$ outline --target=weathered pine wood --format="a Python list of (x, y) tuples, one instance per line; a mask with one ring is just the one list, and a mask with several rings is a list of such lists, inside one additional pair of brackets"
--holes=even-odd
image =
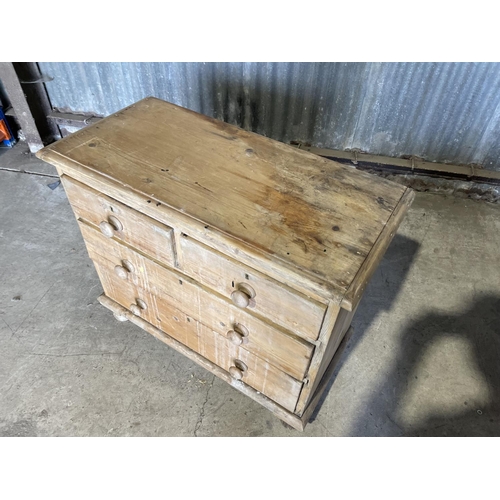
[(40, 156), (50, 159), (52, 151), (101, 175), (114, 179), (132, 190), (149, 195), (156, 200), (217, 228), (231, 236), (295, 266), (304, 274), (317, 276), (332, 286), (336, 296), (345, 294), (406, 188), (368, 174), (209, 118), (154, 98), (148, 98), (44, 149)]
[(147, 98), (42, 150), (37, 155), (57, 167), (107, 296), (100, 302), (188, 356), (257, 401), (299, 430), (303, 428), (326, 387), (348, 336), (347, 331), (366, 286), (386, 250), (413, 199), (412, 191), (402, 186), (226, 124), (154, 98)]
[(111, 217), (116, 217), (121, 223), (122, 229), (113, 231), (112, 236), (135, 247), (141, 251), (157, 260), (171, 266), (175, 266), (175, 251), (173, 243), (173, 229), (160, 223), (93, 189), (63, 174), (61, 180), (77, 218), (81, 218), (88, 221), (98, 227), (103, 221), (107, 221)]
[(235, 379), (224, 370), (164, 332), (149, 323), (140, 317), (135, 315), (122, 306), (103, 294), (98, 297), (99, 302), (118, 316), (124, 317), (132, 323), (138, 326), (166, 344), (228, 383), (233, 387), (260, 404), (297, 430), (301, 431), (305, 428), (301, 419), (258, 391), (241, 381)]
[(326, 312), (324, 321), (320, 333), (320, 342), (317, 346), (313, 354), (309, 367), (306, 380), (301, 392), (295, 412), (300, 415), (305, 407), (306, 403), (309, 399), (313, 389), (316, 387), (319, 376), (318, 374), (324, 361), (325, 354), (339, 317), (343, 311), (339, 306), (332, 302)]
[(264, 360), (241, 347), (233, 344), (224, 336), (210, 329), (185, 312), (176, 308), (166, 295), (158, 296), (136, 287), (119, 279), (107, 265), (94, 261), (95, 266), (106, 294), (111, 299), (128, 309), (139, 300), (143, 302), (146, 309), (139, 307), (137, 311), (139, 316), (183, 344), (222, 368), (227, 372), (240, 361), (246, 365), (247, 369), (242, 377), (242, 381), (275, 401), (282, 406), (290, 411), (294, 411), (302, 383), (289, 376)]
[(370, 279), (381, 260), (394, 236), (409, 207), (413, 203), (415, 192), (409, 189), (405, 192), (373, 246), (369, 254), (362, 264), (351, 285), (347, 291), (341, 305), (349, 310), (353, 310), (357, 306)]
[(315, 393), (339, 346), (350, 325), (355, 311), (348, 311), (344, 309), (340, 309), (340, 313), (336, 317), (335, 324), (329, 337), (320, 347), (320, 352), (316, 353), (313, 361), (315, 369), (313, 378), (311, 376), (311, 383), (304, 387), (301, 393), (295, 412), (300, 416), (307, 407), (312, 397)]
[[(219, 230), (178, 211), (172, 209), (164, 203), (159, 205), (153, 198), (124, 187), (114, 180), (99, 176), (81, 165), (69, 161), (57, 153), (49, 151), (48, 155), (42, 158), (54, 165), (58, 171), (59, 175), (67, 175), (154, 219), (168, 226), (173, 227), (175, 233), (188, 233), (204, 244), (245, 264), (271, 277), (279, 282), (285, 283), (292, 288), (317, 301), (326, 304), (330, 301), (324, 298), (329, 296), (333, 293), (330, 285), (318, 278), (312, 277), (299, 276), (295, 267), (274, 258), (268, 260), (266, 254), (260, 249), (244, 244), (237, 239), (231, 238)], [(338, 295), (335, 300), (340, 303), (342, 296)], [(177, 237), (175, 245), (179, 245)]]
[(330, 363), (319, 383), (310, 402), (303, 413), (301, 419), (304, 427), (306, 426), (314, 411), (319, 401), (323, 395), (331, 380), (331, 378), (339, 363), (350, 339), (353, 333), (352, 326), (345, 334)]
[(190, 278), (175, 271), (165, 268), (146, 258), (130, 248), (122, 245), (116, 240), (106, 238), (89, 225), (81, 223), (80, 227), (90, 256), (94, 261), (107, 262), (110, 269), (122, 265), (123, 260), (133, 264), (134, 272), (128, 273), (127, 281), (140, 288), (159, 296), (168, 296), (171, 303), (221, 335), (226, 335), (228, 331), (233, 330), (235, 324), (243, 324), (249, 331), (248, 342), (244, 347), (249, 351), (265, 359), (298, 380), (302, 381), (310, 361), (313, 346), (304, 340), (281, 331), (269, 324), (238, 308), (222, 298), (206, 291)]
[(237, 288), (239, 283), (248, 284), (255, 290), (256, 294), (252, 304), (246, 309), (250, 311), (272, 319), (276, 323), (305, 338), (313, 341), (317, 339), (326, 309), (324, 305), (313, 301), (264, 275), (204, 246), (192, 238), (180, 237), (180, 248), (183, 260), (182, 268), (185, 273), (224, 296), (230, 297), (232, 292)]

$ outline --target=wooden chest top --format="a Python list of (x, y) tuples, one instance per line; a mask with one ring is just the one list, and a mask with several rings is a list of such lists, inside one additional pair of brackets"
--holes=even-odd
[(249, 252), (268, 262), (273, 269), (286, 269), (285, 277), (290, 274), (307, 283), (309, 288), (329, 300), (335, 300), (349, 310), (355, 306), (368, 277), (393, 235), (391, 230), (384, 230), (392, 218), (396, 228), (414, 194), (403, 186), (297, 149), (154, 98), (147, 98), (95, 124), (44, 149), (39, 156), (51, 163), (88, 169), (148, 198), (156, 205), (162, 204), (182, 213), (239, 242), (243, 253)]

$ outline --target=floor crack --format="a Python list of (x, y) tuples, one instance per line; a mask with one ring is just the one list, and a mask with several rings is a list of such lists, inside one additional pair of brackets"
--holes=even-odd
[(13, 336), (14, 332), (8, 323), (2, 318), (1, 318), (2, 320), (9, 329), (11, 332)]
[(394, 421), (392, 417), (387, 413), (385, 414), (389, 421), (393, 424), (404, 434), (404, 430), (395, 420)]
[(52, 284), (37, 302), (35, 305), (21, 323), (12, 334), (10, 338), (14, 337), (21, 328), (24, 323), (31, 315), (35, 310), (43, 299), (57, 282), (57, 281)]
[(215, 380), (215, 376), (214, 374), (211, 382), (207, 390), (206, 396), (201, 409), (200, 412), (194, 431), (194, 437), (198, 437), (198, 431), (202, 424), (203, 420), (205, 416), (205, 407), (208, 401), (210, 391), (213, 386)]

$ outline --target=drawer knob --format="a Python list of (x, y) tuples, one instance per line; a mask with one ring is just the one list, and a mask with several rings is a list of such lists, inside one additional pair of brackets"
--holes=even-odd
[(121, 279), (127, 279), (128, 275), (128, 272), (123, 266), (117, 265), (114, 269), (115, 274)]
[(239, 283), (236, 290), (231, 293), (231, 298), (234, 304), (235, 305), (240, 308), (246, 308), (250, 304), (250, 300), (254, 298), (256, 294), (254, 289), (249, 285), (245, 283)]
[(99, 225), (101, 231), (103, 235), (109, 238), (113, 236), (115, 231), (122, 231), (123, 227), (122, 223), (114, 215), (109, 215), (107, 221), (102, 221)]
[(125, 260), (123, 260), (121, 265), (119, 265), (115, 266), (114, 271), (117, 276), (121, 279), (125, 279), (124, 280), (128, 278), (128, 274), (134, 272), (134, 267), (129, 261)]
[(241, 380), (247, 371), (248, 368), (246, 364), (239, 360), (234, 360), (234, 364), (229, 368), (229, 372), (232, 377), (237, 380)]
[(238, 323), (234, 325), (234, 329), (227, 332), (227, 337), (233, 344), (238, 345), (247, 344), (248, 342), (249, 331), (246, 327)]
[(144, 311), (147, 309), (147, 305), (144, 301), (140, 299), (136, 299), (136, 303), (132, 304), (131, 303), (130, 310), (134, 315), (139, 316), (141, 315), (142, 311)]

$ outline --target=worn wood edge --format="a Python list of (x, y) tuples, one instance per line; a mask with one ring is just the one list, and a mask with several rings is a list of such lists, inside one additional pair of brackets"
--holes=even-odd
[(328, 337), (322, 345), (317, 349), (318, 360), (316, 361), (317, 365), (314, 370), (314, 377), (312, 377), (308, 386), (303, 388), (299, 396), (299, 400), (294, 410), (297, 415), (301, 416), (307, 407), (322, 379), (342, 340), (344, 335), (348, 329), (355, 311), (350, 312), (340, 307), (339, 310), (331, 327)]
[[(47, 146), (36, 152), (36, 156), (40, 159), (47, 161), (49, 161), (44, 158), (51, 152), (58, 152), (54, 149), (57, 148), (64, 147), (73, 135), (71, 134), (66, 136)], [(148, 96), (111, 114), (106, 117), (91, 123), (83, 128), (87, 131), (97, 128), (100, 123), (104, 120), (114, 117), (127, 110), (136, 107), (137, 104), (143, 101), (154, 99), (152, 96)]]
[(124, 317), (132, 323), (141, 328), (199, 365), (223, 380), (273, 413), (282, 420), (298, 431), (303, 431), (305, 426), (302, 419), (282, 407), (261, 393), (239, 381), (234, 379), (224, 370), (194, 351), (190, 349), (141, 318), (135, 315), (108, 297), (104, 293), (98, 297), (99, 303), (117, 315)]
[(313, 396), (301, 417), (302, 423), (304, 427), (306, 426), (324, 392), (327, 387), (330, 380), (341, 359), (347, 345), (353, 333), (353, 329), (351, 325), (345, 334), (334, 355), (330, 364), (324, 374)]
[(311, 391), (314, 389), (318, 372), (320, 368), (323, 357), (326, 350), (335, 325), (342, 309), (336, 303), (330, 303), (325, 313), (319, 335), (319, 341), (314, 350), (306, 374), (305, 382), (300, 393), (294, 412), (300, 415), (304, 409), (310, 396)]
[(415, 192), (408, 187), (404, 193), (369, 253), (349, 287), (341, 303), (341, 307), (351, 311), (356, 307), (360, 300), (365, 288), (397, 231), (399, 226), (407, 211), (414, 199)]
[[(242, 248), (237, 257), (242, 263), (264, 274), (268, 275), (276, 281), (285, 284), (289, 287), (323, 304), (333, 301), (339, 305), (344, 296), (344, 290), (338, 290), (335, 286), (316, 275), (296, 266), (290, 264), (280, 258), (256, 248), (243, 241), (224, 232), (210, 225), (210, 230), (217, 235), (216, 239), (206, 237), (205, 223), (186, 214), (153, 197), (147, 197), (142, 193), (94, 171), (54, 150), (45, 148), (37, 153), (37, 157), (51, 164), (71, 177), (95, 189), (100, 190), (102, 184), (119, 192), (124, 192), (140, 201), (140, 208), (134, 206), (108, 191), (103, 193), (164, 224), (169, 224), (168, 220), (162, 218), (157, 214), (162, 214), (168, 219), (174, 217), (176, 221), (190, 229), (200, 242), (234, 259), (235, 255), (227, 252), (225, 248), (233, 247), (236, 241)], [(146, 203), (147, 199), (158, 201), (162, 205), (152, 207)], [(217, 240), (223, 241), (223, 246), (217, 246)], [(290, 280), (290, 275), (295, 276), (295, 280)]]

